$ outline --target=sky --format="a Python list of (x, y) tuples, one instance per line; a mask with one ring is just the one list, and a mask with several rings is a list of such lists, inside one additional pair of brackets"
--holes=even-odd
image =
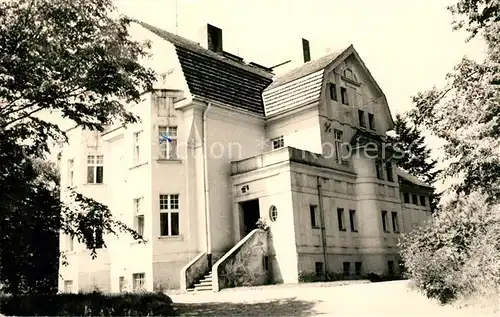
[(479, 41), (465, 43), (467, 34), (451, 30), (452, 15), (446, 9), (454, 0), (422, 0), (418, 1), (398, 0), (199, 0), (116, 0), (117, 8), (124, 14), (196, 41), (200, 41), (200, 30), (207, 22), (222, 29), (224, 50), (242, 57), (248, 62), (252, 61), (265, 66), (272, 66), (288, 60), (292, 62), (275, 70), (280, 73), (302, 63), (301, 38), (309, 39), (313, 59), (353, 44), (363, 60), (385, 93), (393, 114), (411, 109), (411, 96), (419, 92), (444, 83), (444, 77), (464, 55), (474, 58), (482, 58), (483, 47)]
[[(478, 39), (466, 44), (467, 34), (463, 31), (452, 31), (452, 14), (445, 8), (455, 0), (422, 0), (418, 1), (400, 0), (199, 0), (115, 0), (119, 11), (124, 14), (198, 42), (206, 35), (201, 32), (203, 25), (209, 23), (222, 29), (224, 50), (242, 57), (248, 62), (253, 62), (270, 67), (289, 60), (293, 61), (275, 70), (278, 75), (302, 63), (302, 38), (309, 39), (312, 59), (318, 58), (328, 53), (353, 45), (386, 95), (392, 114), (403, 113), (412, 108), (411, 97), (419, 92), (444, 84), (445, 76), (463, 56), (480, 60), (484, 55), (484, 44)], [(441, 158), (443, 141), (426, 134), (428, 144), (433, 150), (434, 157)], [(435, 186), (445, 189), (448, 183)]]

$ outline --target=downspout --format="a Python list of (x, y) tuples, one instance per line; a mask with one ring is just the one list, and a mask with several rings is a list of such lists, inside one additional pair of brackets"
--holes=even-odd
[(211, 243), (210, 215), (209, 208), (210, 210), (209, 197), (208, 174), (207, 162), (208, 160), (207, 147), (207, 112), (211, 109), (212, 103), (208, 102), (207, 106), (203, 112), (202, 122), (203, 130), (203, 159), (204, 181), (204, 190), (205, 212), (206, 240), (206, 251), (207, 255), (208, 265), (211, 269), (212, 264)]
[(325, 220), (323, 206), (323, 197), (321, 181), (322, 177), (317, 177), (317, 183), (318, 195), (319, 201), (318, 206), (320, 214), (321, 228), (322, 247), (323, 251), (324, 263), (324, 279), (326, 282), (328, 273), (327, 250), (327, 240), (326, 233)]

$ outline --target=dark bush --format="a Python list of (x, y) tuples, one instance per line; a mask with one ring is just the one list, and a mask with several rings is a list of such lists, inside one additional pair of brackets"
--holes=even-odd
[(158, 293), (144, 293), (136, 294), (132, 293), (120, 294), (83, 293), (77, 294), (37, 295), (9, 296), (0, 297), (0, 313), (9, 316), (177, 316), (172, 306), (172, 300), (167, 295)]

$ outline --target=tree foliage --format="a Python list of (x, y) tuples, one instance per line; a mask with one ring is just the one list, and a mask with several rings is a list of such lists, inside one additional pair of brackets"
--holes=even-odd
[[(433, 185), (437, 179), (440, 172), (436, 167), (438, 160), (431, 158), (431, 149), (427, 147), (424, 137), (418, 127), (410, 123), (404, 116), (397, 114), (395, 120), (395, 126), (394, 128), (395, 136), (388, 136), (388, 141), (397, 148), (399, 154), (397, 162), (398, 166), (412, 175), (416, 176), (428, 184)], [(436, 210), (440, 198), (440, 194), (434, 192), (430, 197), (430, 205), (432, 210)]]
[(445, 158), (453, 161), (445, 171), (445, 175), (464, 179), (455, 189), (461, 192), (468, 193), (478, 190), (487, 192), (489, 199), (498, 200), (500, 197), (500, 29), (498, 1), (478, 1), (462, 0), (456, 5), (450, 8), (456, 17), (456, 27), (465, 27), (472, 32), (473, 36), (480, 34), (487, 45), (487, 54), (484, 61), (478, 62), (464, 57), (460, 63), (456, 65), (453, 72), (447, 75), (447, 83), (441, 88), (435, 87), (428, 91), (417, 94), (414, 98), (415, 109), (411, 112), (411, 116), (415, 123), (423, 126), (448, 143), (444, 146)]
[(16, 1), (0, 1), (0, 224), (0, 282), (10, 293), (35, 292), (50, 292), (50, 287), (41, 286), (43, 278), (40, 268), (44, 265), (54, 267), (54, 261), (58, 261), (58, 248), (47, 250), (61, 230), (85, 244), (96, 256), (96, 248), (102, 244), (101, 233), (105, 235), (121, 232), (131, 233), (136, 240), (142, 238), (123, 223), (115, 220), (106, 206), (75, 192), (71, 193), (72, 201), (62, 204), (59, 199), (58, 177), (53, 166), (41, 161), (49, 149), (50, 140), (67, 141), (65, 133), (54, 123), (43, 119), (38, 114), (45, 112), (54, 113), (82, 128), (101, 131), (108, 125), (118, 121), (126, 124), (138, 121), (124, 106), (125, 102), (138, 100), (141, 93), (149, 89), (154, 79), (154, 72), (141, 66), (139, 59), (148, 56), (148, 43), (140, 43), (132, 40), (128, 33), (129, 20), (123, 17), (115, 18), (111, 0), (20, 0)]
[(487, 196), (475, 192), (468, 195), (461, 194), (454, 197), (442, 206), (440, 212), (436, 214), (432, 222), (422, 226), (412, 233), (403, 235), (400, 244), (402, 250), (401, 255), (405, 263), (409, 276), (427, 296), (438, 299), (443, 303), (449, 302), (461, 297), (471, 296), (495, 293), (500, 290), (500, 206), (487, 203)]

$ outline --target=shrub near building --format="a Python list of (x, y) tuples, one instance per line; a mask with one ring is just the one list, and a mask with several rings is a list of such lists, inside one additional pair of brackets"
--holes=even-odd
[(143, 293), (135, 294), (131, 293), (121, 294), (104, 294), (95, 292), (93, 293), (42, 295), (8, 296), (0, 298), (0, 313), (9, 316), (121, 316), (176, 316), (176, 313), (172, 306), (172, 300), (167, 295), (159, 293)]

